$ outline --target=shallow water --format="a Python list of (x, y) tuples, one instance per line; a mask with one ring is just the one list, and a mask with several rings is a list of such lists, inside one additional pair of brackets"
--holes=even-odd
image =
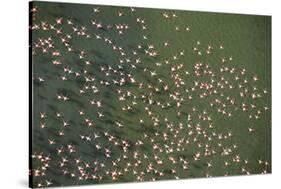
[[(39, 2), (33, 2), (32, 37), (33, 98), (32, 155), (31, 165), (33, 178), (30, 185), (38, 187), (76, 185), (102, 183), (142, 181), (232, 175), (271, 173), (271, 17), (267, 16), (243, 15), (137, 8), (105, 6)], [(120, 23), (124, 29), (116, 29)], [(101, 23), (102, 27), (97, 29), (97, 23)], [(94, 12), (97, 7), (100, 12)], [(102, 38), (97, 39), (96, 34)]]

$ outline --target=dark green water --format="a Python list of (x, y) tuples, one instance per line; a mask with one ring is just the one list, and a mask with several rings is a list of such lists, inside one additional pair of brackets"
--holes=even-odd
[(119, 182), (128, 182), (213, 176), (271, 173), (271, 16), (241, 15), (153, 9), (105, 6), (39, 2), (33, 2), (32, 31), (33, 105), (32, 148), (31, 173), (33, 177), (31, 185), (35, 187), (58, 186)]

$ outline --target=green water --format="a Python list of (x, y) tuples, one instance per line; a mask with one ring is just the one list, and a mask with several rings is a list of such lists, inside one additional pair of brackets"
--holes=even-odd
[[(271, 173), (271, 17), (267, 16), (243, 15), (137, 8), (133, 11), (128, 7), (115, 7), (109, 6), (38, 2), (32, 3), (37, 11), (33, 12), (33, 26), (38, 25), (39, 29), (32, 30), (33, 106), (32, 149), (32, 171), (37, 170), (45, 174), (33, 177), (31, 185), (35, 187), (76, 185), (118, 182), (128, 182), (230, 175)], [(202, 65), (198, 71), (212, 71), (213, 75), (204, 74), (197, 76), (194, 71), (194, 65), (200, 62)], [(212, 84), (214, 88), (207, 90), (195, 86), (194, 82)], [(129, 28), (119, 35), (115, 24), (127, 24)], [(176, 107), (176, 102), (171, 95), (176, 93), (183, 99), (180, 107)], [(178, 76), (186, 83), (177, 87), (171, 75)], [(91, 24), (93, 20), (102, 23), (103, 28), (97, 28)], [(38, 158), (38, 154), (50, 157), (47, 167), (43, 158)], [(47, 43), (43, 41), (50, 37), (54, 47), (46, 47)], [(89, 102), (93, 100), (101, 100), (102, 108)], [(226, 67), (235, 69), (232, 73), (219, 71)], [(218, 112), (219, 108), (231, 113), (230, 117)], [(73, 31), (73, 27), (86, 32), (85, 36)], [(209, 106), (216, 99), (221, 100), (221, 105)], [(123, 150), (122, 141), (126, 141), (129, 145), (127, 151)], [(70, 100), (63, 101), (58, 99), (57, 95), (66, 96)], [(127, 81), (121, 86), (113, 83), (122, 79)], [(230, 155), (222, 155), (223, 149), (231, 149)], [(196, 152), (201, 152), (200, 160), (193, 160)], [(181, 65), (184, 67), (171, 73), (171, 68)], [(106, 159), (105, 148), (109, 148), (111, 157)], [(82, 140), (80, 135), (91, 137), (91, 141)], [(218, 135), (227, 136), (231, 131), (233, 135), (219, 140)], [(202, 99), (198, 96), (211, 91), (213, 92)], [(75, 152), (70, 153), (68, 145), (75, 146)], [(182, 159), (186, 160), (188, 169), (183, 169)], [(132, 106), (132, 110), (123, 111), (122, 107)], [(81, 60), (79, 54), (83, 50), (87, 52)], [(85, 119), (90, 119), (94, 125), (88, 126)], [(230, 104), (226, 97), (236, 100), (234, 104)], [(114, 139), (110, 140), (103, 132), (108, 132)], [(157, 52), (157, 56), (150, 56), (146, 52)], [(109, 81), (109, 86), (101, 85), (101, 81)], [(98, 87), (99, 92), (93, 93), (92, 86)], [(244, 102), (248, 109), (243, 112), (241, 107)], [(148, 115), (144, 107), (148, 107), (153, 115)], [(114, 50), (112, 44), (117, 47), (122, 47), (122, 51)], [(177, 152), (177, 146), (182, 139), (184, 142)], [(114, 171), (121, 173), (113, 179), (112, 175)], [(207, 150), (214, 151), (209, 155), (202, 155)], [(62, 24), (55, 23), (57, 18), (62, 18)], [(259, 94), (261, 98), (252, 98), (252, 94)], [(59, 65), (52, 64), (53, 60), (61, 61)], [(53, 51), (59, 51), (60, 56), (54, 56)], [(129, 82), (132, 75), (137, 83)], [(116, 121), (120, 122), (124, 127), (117, 127)], [(156, 155), (163, 161), (158, 165)], [(40, 118), (40, 112), (46, 114), (45, 118)], [(167, 141), (162, 137), (165, 132), (168, 136)], [(146, 171), (151, 163), (153, 171)], [(117, 100), (124, 94), (125, 101)], [(238, 163), (233, 160), (236, 156), (240, 157)], [(163, 13), (168, 13), (169, 19), (164, 18)], [(105, 38), (111, 40), (113, 44), (106, 43)], [(166, 153), (167, 146), (174, 151)], [(54, 140), (56, 144), (50, 144), (47, 140)], [(170, 156), (177, 160), (173, 165)], [(205, 115), (211, 120), (201, 120)], [(69, 52), (65, 44), (74, 50)], [(170, 88), (166, 91), (162, 88), (166, 85)], [(156, 143), (160, 149), (152, 149)], [(245, 97), (239, 95), (244, 89)], [(61, 167), (62, 158), (67, 159)], [(64, 136), (59, 135), (59, 131), (64, 131)], [(95, 133), (101, 136), (94, 140)], [(99, 12), (94, 12), (93, 8), (99, 8)], [(102, 39), (97, 39), (94, 35), (100, 35)], [(41, 128), (39, 124), (45, 124), (46, 128)], [(140, 139), (144, 145), (136, 144)], [(97, 144), (102, 146), (101, 150), (96, 148)], [(73, 25), (68, 24), (66, 20), (71, 20)], [(60, 148), (64, 149), (62, 153), (57, 153)], [(41, 48), (46, 48), (47, 52), (43, 53)], [(67, 39), (66, 43), (62, 43), (62, 38)], [(206, 53), (210, 44), (210, 54)], [(254, 75), (258, 77), (257, 81), (253, 80)], [(140, 83), (144, 84), (143, 88), (138, 87)], [(99, 118), (98, 112), (105, 115)], [(134, 158), (135, 151), (140, 155)], [(244, 74), (240, 74), (242, 69), (246, 70)], [(109, 66), (117, 71), (108, 70)], [(118, 12), (122, 12), (123, 16), (118, 16)], [(91, 65), (86, 65), (86, 61), (90, 61)], [(84, 115), (80, 115), (78, 111), (83, 111)], [(254, 132), (249, 132), (249, 128), (253, 128)], [(80, 159), (81, 163), (76, 163), (76, 159)], [(137, 22), (138, 18), (145, 23)], [(150, 75), (155, 71), (157, 76)], [(63, 121), (68, 123), (64, 128)], [(63, 33), (55, 33), (59, 29)], [(65, 68), (72, 72), (64, 72)], [(260, 110), (258, 118), (254, 118)], [(85, 80), (92, 77), (93, 81)], [(72, 35), (69, 40), (66, 35)], [(141, 63), (135, 63), (138, 58)], [(222, 83), (225, 88), (219, 88)], [(138, 120), (143, 118), (143, 124)], [(128, 161), (133, 165), (128, 167)], [(106, 28), (109, 24), (113, 28)], [(128, 91), (133, 94), (127, 96)], [(231, 90), (228, 85), (234, 86)], [(230, 163), (227, 167), (224, 162)], [(168, 108), (166, 102), (171, 104)], [(176, 116), (180, 111), (182, 115)], [(51, 24), (56, 29), (51, 29)], [(168, 41), (168, 46), (163, 45)], [(180, 55), (181, 50), (185, 55)], [(223, 57), (227, 62), (222, 62)], [(102, 66), (106, 71), (101, 71)], [(121, 90), (120, 95), (116, 90)], [(209, 128), (210, 123), (214, 128)], [(213, 165), (208, 167), (208, 162)], [(141, 29), (144, 25), (147, 29)], [(149, 49), (150, 44), (154, 47)], [(56, 116), (59, 112), (61, 117)], [(189, 135), (190, 130), (194, 133)], [(43, 78), (43, 82), (38, 79)], [(122, 57), (121, 52), (125, 53)]]

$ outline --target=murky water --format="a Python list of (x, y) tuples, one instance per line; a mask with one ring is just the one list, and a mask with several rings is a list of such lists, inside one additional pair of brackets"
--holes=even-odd
[(33, 2), (31, 31), (32, 35), (33, 100), (32, 158), (31, 185), (38, 187), (92, 184), (101, 183), (147, 181), (201, 177), (271, 173), (271, 17), (263, 16), (226, 14), (138, 8), (39, 2)]

